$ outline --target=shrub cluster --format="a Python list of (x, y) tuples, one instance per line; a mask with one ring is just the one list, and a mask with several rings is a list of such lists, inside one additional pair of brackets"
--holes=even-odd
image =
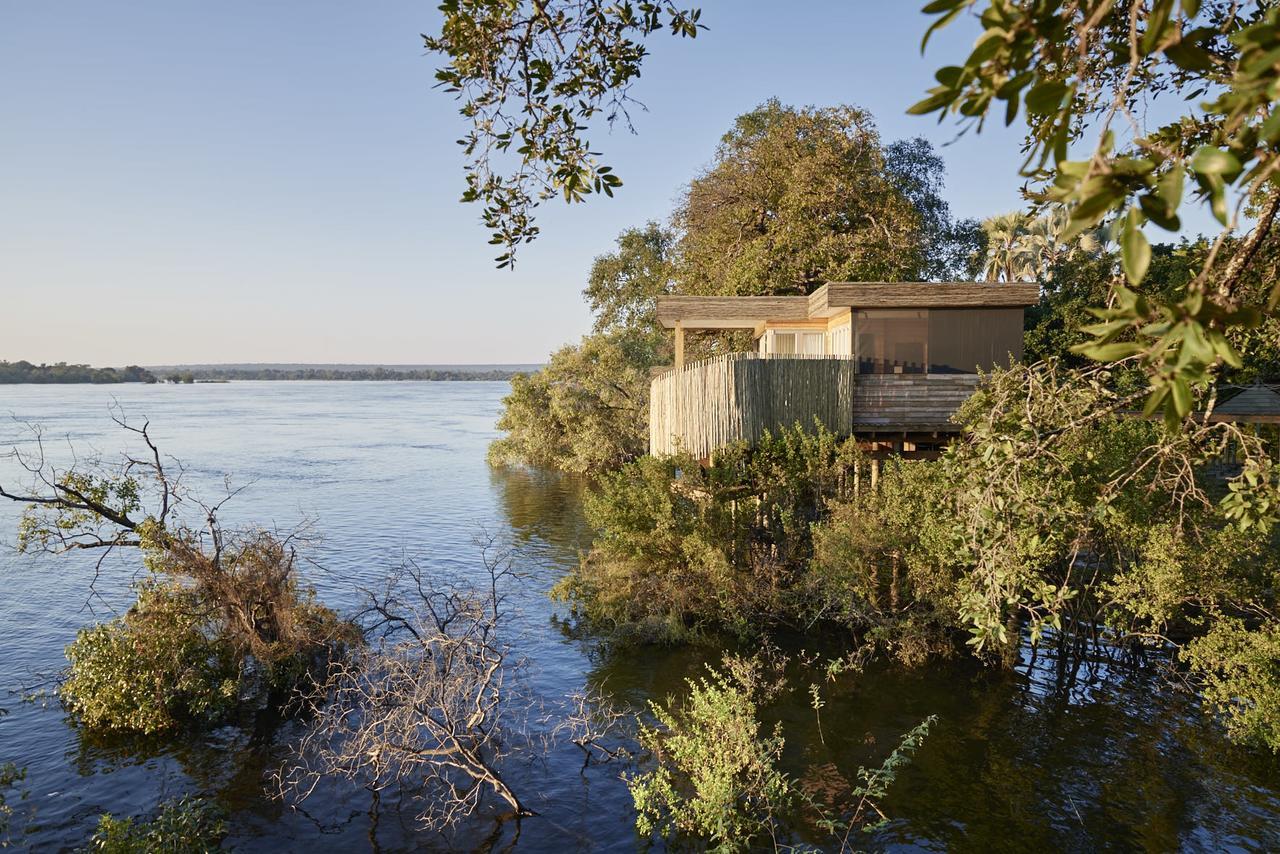
[(1011, 665), (1024, 638), (1068, 644), (1081, 640), (1174, 650), (1237, 738), (1280, 750), (1280, 683), (1273, 670), (1275, 638), (1280, 632), (1280, 543), (1276, 542), (1280, 479), (1260, 435), (1223, 424), (1195, 423), (1173, 437), (1159, 424), (1124, 413), (1125, 392), (1105, 373), (1064, 372), (1051, 365), (1016, 368), (994, 375), (960, 412), (964, 434), (937, 460), (887, 461), (873, 491), (858, 449), (827, 434), (788, 430), (762, 440), (756, 449), (729, 448), (704, 467), (688, 457), (643, 458), (602, 479), (586, 505), (589, 520), (599, 533), (591, 551), (556, 590), (581, 617), (628, 639), (673, 640), (715, 629), (748, 636), (782, 626), (809, 630), (824, 623), (867, 639), (907, 664), (956, 649), (959, 639), (982, 658)]
[(780, 723), (765, 731), (761, 722), (761, 708), (782, 691), (786, 681), (779, 670), (786, 661), (765, 662), (758, 656), (748, 659), (726, 656), (720, 667), (708, 667), (707, 676), (687, 680), (688, 693), (682, 702), (650, 703), (657, 726), (640, 728), (639, 740), (658, 760), (650, 770), (626, 778), (637, 812), (637, 829), (643, 837), (697, 840), (718, 851), (757, 850), (766, 839), (776, 848), (807, 814), (808, 822), (831, 834), (841, 850), (849, 850), (848, 839), (853, 830), (871, 830), (886, 820), (876, 803), (884, 797), (900, 769), (920, 745), (935, 719), (930, 717), (914, 728), (876, 769), (858, 768), (857, 781), (839, 798), (843, 807), (805, 794), (796, 780), (779, 767), (786, 741)]
[(147, 555), (154, 575), (139, 585), (137, 602), (121, 617), (83, 629), (67, 650), (69, 669), (59, 691), (65, 707), (83, 726), (152, 733), (184, 726), (215, 724), (237, 712), (284, 708), (296, 690), (322, 674), (331, 658), (359, 638), (355, 628), (315, 600), (313, 592), (298, 585), (289, 548), (272, 534), (256, 532), (224, 544), (214, 567), (211, 556), (181, 536), (167, 539), (166, 546)]
[(809, 433), (796, 427), (765, 438), (754, 451), (738, 445), (721, 451), (707, 469), (689, 456), (646, 457), (605, 476), (586, 500), (586, 517), (598, 533), (592, 552), (552, 592), (596, 625), (643, 640), (676, 640), (709, 629), (727, 629), (746, 635), (769, 625), (800, 620), (812, 608), (810, 587), (805, 583), (813, 546), (811, 527), (827, 514), (829, 504), (852, 494), (859, 456), (852, 442), (839, 442), (828, 432)]
[(216, 806), (200, 798), (186, 797), (161, 804), (155, 816), (146, 821), (139, 821), (132, 817), (121, 819), (104, 813), (90, 842), (90, 850), (113, 854), (208, 854), (219, 849), (221, 840), (226, 833), (226, 825), (221, 812)]

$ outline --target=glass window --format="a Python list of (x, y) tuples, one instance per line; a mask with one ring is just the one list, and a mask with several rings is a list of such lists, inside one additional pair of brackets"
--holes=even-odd
[(1009, 364), (1010, 358), (1017, 360), (1022, 357), (1023, 312), (1021, 308), (978, 308), (974, 309), (943, 309), (930, 311), (930, 332), (928, 350), (931, 373), (971, 373)]
[(860, 374), (890, 374), (895, 373), (916, 374), (925, 373), (929, 333), (928, 310), (887, 309), (858, 311), (855, 315), (855, 350)]
[(825, 347), (825, 333), (821, 332), (806, 332), (798, 334), (799, 340), (799, 344), (798, 351), (800, 354), (818, 356), (824, 355)]
[(792, 355), (796, 353), (796, 337), (795, 333), (785, 332), (773, 332), (773, 342), (772, 353), (783, 355)]

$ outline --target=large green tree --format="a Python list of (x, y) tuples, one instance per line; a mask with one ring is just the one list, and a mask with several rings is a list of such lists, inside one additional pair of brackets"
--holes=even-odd
[(673, 218), (680, 232), (681, 290), (693, 294), (805, 294), (829, 280), (912, 280), (948, 274), (947, 260), (955, 257), (954, 244), (963, 242), (940, 195), (942, 164), (927, 142), (917, 140), (885, 146), (869, 113), (856, 107), (796, 108), (771, 100), (736, 119), (733, 127), (722, 137), (711, 165), (690, 184)]

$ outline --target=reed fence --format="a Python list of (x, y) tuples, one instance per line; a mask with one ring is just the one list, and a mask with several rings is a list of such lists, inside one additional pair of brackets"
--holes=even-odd
[(955, 431), (951, 416), (976, 388), (979, 377), (967, 374), (857, 375), (857, 361), (847, 357), (734, 353), (696, 362), (679, 369), (668, 369), (652, 378), (650, 400), (650, 451), (656, 454), (670, 454), (682, 449), (705, 459), (716, 449), (740, 440), (754, 445), (764, 434), (797, 424), (812, 428), (815, 420), (837, 435), (892, 432)]

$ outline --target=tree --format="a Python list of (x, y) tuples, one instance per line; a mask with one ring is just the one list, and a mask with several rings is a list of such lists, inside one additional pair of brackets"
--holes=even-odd
[[(1113, 283), (1111, 304), (1094, 310), (1099, 322), (1087, 328), (1093, 339), (1079, 351), (1099, 361), (1136, 360), (1149, 376), (1148, 412), (1162, 411), (1171, 428), (1191, 414), (1195, 398), (1223, 365), (1240, 367), (1240, 356), (1225, 332), (1254, 326), (1280, 302), (1280, 282), (1264, 294), (1250, 295), (1241, 286), (1246, 270), (1272, 231), (1280, 201), (1275, 179), (1280, 168), (1280, 115), (1273, 110), (1280, 84), (1280, 9), (1269, 3), (1186, 0), (1090, 0), (1074, 3), (991, 0), (937, 0), (924, 8), (937, 18), (924, 37), (981, 5), (984, 31), (963, 63), (938, 70), (937, 85), (909, 112), (959, 115), (963, 128), (980, 131), (991, 110), (1002, 101), (1007, 125), (1022, 115), (1027, 129), (1025, 175), (1036, 184), (1030, 196), (1039, 203), (1063, 206), (1068, 218), (1065, 239), (1109, 221), (1120, 244), (1123, 276)], [(1193, 182), (1193, 202), (1208, 209), (1223, 227), (1194, 278), (1170, 298), (1158, 298), (1141, 290), (1153, 256), (1144, 226), (1179, 230), (1186, 180)], [(1164, 127), (1148, 128), (1143, 104), (1166, 93), (1190, 102), (1204, 96), (1200, 112), (1186, 111)], [(1092, 135), (1086, 159), (1069, 160), (1069, 144), (1080, 145), (1086, 134)], [(1251, 230), (1244, 215), (1255, 215)], [(1225, 251), (1238, 239), (1238, 251)]]
[(763, 294), (807, 294), (826, 281), (859, 279), (889, 281), (920, 279), (946, 265), (952, 225), (946, 206), (939, 196), (941, 162), (922, 139), (885, 148), (869, 113), (856, 107), (794, 108), (772, 100), (739, 117), (721, 140), (712, 164), (691, 183), (673, 218), (680, 233), (680, 290), (685, 293), (738, 295)]
[(982, 226), (987, 239), (987, 251), (983, 272), (987, 279), (994, 281), (1029, 281), (1035, 279), (1035, 271), (1023, 246), (1023, 239), (1026, 235), (1031, 217), (1019, 210), (1008, 213), (990, 217), (983, 221)]
[(617, 251), (597, 256), (590, 271), (588, 285), (583, 292), (594, 316), (594, 330), (598, 333), (651, 329), (656, 328), (656, 297), (676, 292), (675, 263), (676, 236), (672, 230), (651, 221), (642, 228), (627, 229), (616, 239)]
[(609, 195), (622, 183), (609, 166), (600, 163), (585, 136), (593, 120), (603, 116), (610, 126), (620, 120), (630, 129), (629, 107), (635, 103), (628, 93), (647, 53), (643, 39), (665, 28), (677, 35), (694, 39), (700, 29), (698, 9), (681, 9), (669, 0), (614, 3), (603, 0), (446, 0), (439, 6), (444, 18), (439, 35), (422, 35), (427, 49), (448, 56), (448, 62), (436, 72), (439, 85), (462, 101), (460, 112), (474, 127), (460, 142), (467, 157), (465, 202), (482, 202), (484, 224), (492, 231), (491, 243), (504, 249), (497, 266), (511, 266), (518, 245), (538, 236), (531, 212), (540, 202), (560, 194), (571, 203), (593, 192)]
[(911, 202), (921, 219), (923, 242), (926, 247), (924, 262), (918, 277), (925, 280), (970, 280), (977, 277), (985, 248), (985, 232), (976, 220), (953, 220), (949, 205), (943, 198), (945, 163), (930, 143), (921, 136), (893, 142), (886, 147), (886, 161), (891, 177), (898, 188)]
[(595, 474), (615, 467), (648, 451), (647, 410), (651, 367), (670, 358), (669, 336), (653, 331), (622, 331), (589, 335), (576, 345), (569, 345), (553, 354), (548, 365), (534, 374), (512, 377), (512, 392), (504, 400), (504, 411), (496, 426), (508, 434), (491, 445), (488, 458), (495, 464), (521, 463), (548, 467), (581, 474)]

